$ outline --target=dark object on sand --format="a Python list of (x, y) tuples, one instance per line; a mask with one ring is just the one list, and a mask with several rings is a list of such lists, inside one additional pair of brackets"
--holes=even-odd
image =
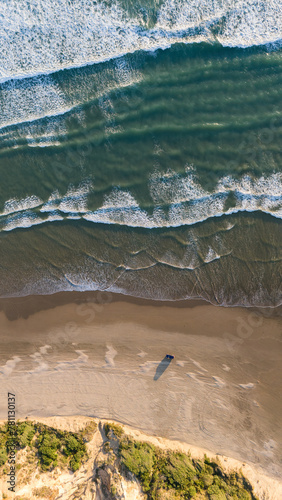
[(160, 377), (169, 366), (171, 362), (174, 357), (173, 355), (169, 355), (167, 354), (159, 364), (156, 370), (155, 377), (154, 375), (154, 380), (158, 380)]

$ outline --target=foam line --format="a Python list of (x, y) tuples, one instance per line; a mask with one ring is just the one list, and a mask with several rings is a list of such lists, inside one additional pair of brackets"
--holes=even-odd
[[(152, 201), (155, 207), (152, 216), (140, 207), (131, 193), (117, 187), (108, 195), (104, 197), (104, 202), (101, 207), (94, 211), (89, 210), (87, 204), (88, 196), (95, 187), (90, 182), (84, 182), (77, 187), (71, 186), (63, 196), (56, 190), (45, 203), (36, 196), (30, 196), (21, 200), (12, 199), (7, 201), (0, 216), (0, 231), (8, 231), (18, 228), (26, 228), (38, 224), (66, 219), (83, 219), (95, 223), (125, 225), (131, 227), (156, 228), (169, 227), (176, 227), (198, 223), (210, 218), (244, 211), (249, 212), (260, 211), (282, 219), (282, 173), (275, 173), (255, 179), (246, 174), (240, 180), (236, 180), (229, 176), (225, 176), (220, 180), (212, 193), (204, 190), (197, 179), (194, 171), (187, 167), (186, 175), (182, 176), (170, 170), (164, 174), (154, 173), (151, 177), (149, 183)], [(231, 209), (225, 208), (231, 193), (235, 202)], [(217, 259), (216, 255), (207, 255), (207, 261)], [(168, 212), (164, 211), (162, 207), (169, 207)]]
[(62, 69), (78, 67), (101, 62), (140, 50), (151, 51), (161, 48), (165, 48), (180, 42), (188, 43), (215, 40), (226, 46), (248, 47), (254, 45), (276, 43), (282, 39), (282, 9), (281, 2), (272, 0), (251, 0), (234, 2), (233, 0), (165, 0), (159, 9), (153, 26), (148, 28), (141, 10), (133, 15), (124, 9), (118, 1), (113, 1), (110, 5), (103, 2), (94, 2), (90, 0), (57, 0), (55, 9), (53, 0), (12, 0), (8, 2), (0, 0), (1, 33), (0, 38), (0, 83), (12, 79), (29, 77), (42, 74), (46, 75)]

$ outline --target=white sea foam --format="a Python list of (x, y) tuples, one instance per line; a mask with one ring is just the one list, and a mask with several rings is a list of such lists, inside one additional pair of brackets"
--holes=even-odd
[[(59, 146), (62, 142), (57, 138), (66, 135), (65, 123), (59, 123), (57, 118), (96, 96), (106, 121), (104, 134), (109, 135), (121, 132), (122, 128), (115, 123), (115, 111), (108, 94), (112, 89), (125, 87), (140, 81), (143, 75), (135, 68), (131, 68), (127, 60), (120, 56), (140, 50), (154, 51), (159, 48), (165, 48), (179, 42), (186, 43), (217, 40), (224, 45), (237, 46), (246, 46), (269, 43), (282, 39), (282, 2), (250, 0), (234, 4), (234, 0), (165, 0), (158, 10), (156, 24), (151, 28), (146, 27), (141, 12), (130, 16), (117, 0), (108, 5), (90, 0), (57, 0), (55, 9), (52, 0), (11, 1), (0, 0), (0, 82), (7, 82), (0, 87), (0, 136), (4, 146), (6, 139), (11, 149), (11, 143), (25, 138), (30, 147)], [(102, 62), (110, 59), (115, 59), (112, 68), (104, 68), (104, 73), (86, 75), (83, 79), (76, 75), (69, 75), (72, 83), (64, 87), (50, 74), (59, 70)], [(219, 27), (215, 36), (214, 26), (217, 22)], [(6, 129), (17, 124), (16, 130)], [(32, 80), (25, 78), (35, 76)]]
[(206, 256), (205, 257), (204, 262), (209, 263), (220, 258), (220, 255), (219, 255), (210, 247)]
[(281, 2), (273, 0), (247, 0), (246, 2), (230, 0), (166, 0), (159, 9), (155, 26), (149, 29), (145, 26), (142, 14), (130, 15), (117, 1), (110, 4), (94, 2), (90, 0), (57, 0), (55, 8), (52, 0), (11, 1), (0, 0), (1, 33), (0, 38), (1, 51), (0, 56), (0, 80), (40, 74), (46, 74), (61, 69), (80, 66), (99, 62), (138, 50), (153, 50), (169, 46), (173, 43), (215, 39), (213, 26), (219, 23), (216, 37), (223, 45), (238, 46), (248, 46), (269, 43), (282, 39), (282, 11)]
[(115, 363), (114, 358), (116, 357), (117, 353), (117, 351), (111, 345), (107, 345), (107, 350), (105, 356), (105, 360), (106, 364), (105, 367), (115, 367)]
[(0, 373), (1, 373), (6, 376), (8, 376), (12, 373), (16, 366), (21, 360), (21, 358), (17, 356), (13, 356), (13, 358), (12, 359), (7, 361), (6, 364), (0, 367)]
[(133, 196), (128, 192), (115, 188), (111, 195), (105, 197), (104, 203), (102, 207), (94, 212), (90, 212), (84, 215), (84, 219), (94, 222), (107, 223), (109, 224), (114, 223), (124, 225), (128, 225), (129, 220), (131, 225), (137, 227), (144, 227), (149, 226), (154, 223), (153, 219), (149, 217), (145, 210), (141, 210)]
[(39, 197), (33, 195), (22, 199), (11, 199), (5, 202), (3, 211), (0, 215), (0, 230), (9, 231), (19, 228), (26, 228), (47, 222), (51, 222), (61, 220), (64, 218), (55, 210), (47, 217), (41, 218), (34, 210), (42, 206), (43, 202)]
[(2, 213), (0, 216), (11, 214), (15, 214), (16, 212), (20, 212), (24, 210), (31, 209), (39, 206), (43, 203), (41, 199), (36, 196), (32, 195), (27, 197), (23, 199), (18, 199), (14, 198), (7, 201), (4, 205), (4, 209)]
[(87, 182), (83, 182), (76, 188), (70, 186), (68, 190), (64, 196), (61, 196), (57, 190), (53, 193), (51, 195), (46, 203), (40, 208), (40, 212), (50, 212), (59, 211), (67, 214), (72, 213), (82, 213), (87, 211), (87, 197), (92, 187), (91, 183)]
[[(162, 222), (163, 225), (175, 226), (185, 224), (191, 224), (200, 222), (210, 217), (220, 216), (224, 213), (235, 213), (239, 211), (254, 211), (259, 210), (273, 215), (280, 218), (282, 217), (282, 173), (274, 173), (268, 176), (262, 176), (257, 179), (253, 179), (248, 175), (243, 176), (240, 180), (235, 180), (231, 176), (225, 177), (220, 180), (212, 193), (204, 190), (200, 185), (193, 170), (190, 167), (186, 169), (186, 175), (181, 177), (179, 174), (174, 174), (170, 170), (166, 175), (154, 173), (151, 178), (150, 183), (150, 191), (155, 205), (160, 205), (164, 203), (170, 206), (168, 220)], [(230, 193), (234, 194), (236, 201), (236, 206), (225, 211), (224, 207)]]
[(224, 45), (235, 46), (243, 46), (243, 47), (280, 41), (282, 37), (282, 5), (280, 1), (272, 0), (265, 1), (257, 0), (248, 0), (250, 1), (229, 2), (231, 8), (228, 13), (225, 26), (222, 34), (218, 36), (218, 40)]
[(44, 222), (46, 222), (41, 219), (35, 214), (31, 212), (25, 212), (21, 214), (16, 216), (7, 218), (2, 229), (2, 230), (7, 231), (11, 231), (15, 229), (22, 228), (28, 228), (32, 226), (40, 224)]
[(244, 389), (252, 389), (256, 386), (252, 383), (249, 383), (245, 384), (239, 384), (239, 388), (240, 387)]
[(48, 353), (48, 349), (49, 349), (53, 348), (51, 346), (47, 344), (48, 345), (41, 346), (39, 349), (40, 354), (42, 354), (43, 355)]
[(178, 257), (174, 252), (166, 251), (164, 255), (158, 260), (160, 263), (168, 265), (168, 266), (180, 269), (187, 269), (194, 270), (200, 266), (201, 264), (198, 254), (197, 249), (190, 241), (186, 248), (185, 253)]
[(202, 36), (209, 38), (215, 37), (213, 27), (218, 26), (216, 38), (222, 45), (243, 47), (264, 44), (279, 41), (282, 37), (282, 9), (281, 2), (273, 0), (266, 1), (256, 0), (239, 1), (229, 0), (189, 0), (166, 0), (161, 8), (158, 19), (157, 27), (174, 32), (181, 32), (198, 27)]
[(46, 120), (43, 128), (41, 123), (36, 121), (28, 124), (23, 127), (17, 127), (17, 129), (9, 130), (8, 134), (13, 136), (17, 140), (22, 138), (26, 139), (29, 146), (32, 147), (40, 147), (59, 146), (62, 144), (61, 139), (66, 136), (67, 131), (65, 123), (61, 120), (50, 119)]
[(141, 73), (124, 59), (116, 59), (111, 69), (105, 68), (90, 74), (70, 74), (67, 85), (59, 83), (50, 75), (43, 75), (31, 79), (19, 80), (11, 80), (2, 85), (0, 89), (0, 106), (1, 110), (0, 123), (0, 136), (2, 144), (5, 148), (5, 141), (11, 149), (11, 143), (26, 141), (30, 147), (43, 147), (61, 145), (61, 140), (67, 133), (65, 114), (72, 110), (74, 118), (84, 127), (84, 116), (80, 106), (93, 99), (97, 99), (101, 110), (105, 118), (106, 136), (123, 130), (115, 122), (116, 114), (113, 103), (110, 98), (110, 92), (117, 88), (121, 89), (140, 82), (142, 78)]
[[(150, 190), (153, 201), (156, 206), (152, 216), (140, 208), (137, 202), (129, 192), (116, 188), (112, 191), (111, 195), (105, 197), (105, 201), (101, 208), (93, 212), (86, 213), (83, 217), (87, 220), (95, 222), (126, 225), (134, 227), (173, 227), (185, 224), (193, 224), (211, 217), (221, 215), (224, 211), (224, 205), (228, 195), (228, 191), (211, 193), (205, 191), (195, 179), (194, 174), (188, 171), (187, 176), (183, 178), (179, 175), (170, 171), (168, 173), (157, 176), (155, 173), (150, 180)], [(161, 207), (162, 204), (170, 205), (168, 217), (167, 217)]]
[(186, 169), (186, 176), (184, 177), (170, 169), (164, 175), (156, 171), (151, 175), (150, 182), (150, 192), (155, 204), (175, 204), (175, 205), (187, 200), (194, 200), (206, 197), (206, 192), (196, 180), (193, 170), (189, 165)]
[[(93, 185), (89, 182), (83, 182), (78, 187), (70, 186), (65, 195), (60, 195), (59, 191), (54, 192), (45, 203), (39, 198), (34, 195), (21, 200), (13, 199), (6, 201), (3, 211), (0, 215), (0, 229), (7, 231), (17, 228), (25, 228), (46, 222), (68, 219), (83, 219), (98, 223), (124, 225), (135, 227), (157, 228), (162, 227), (175, 227), (183, 225), (190, 225), (201, 222), (211, 217), (216, 217), (241, 211), (261, 211), (272, 215), (278, 218), (282, 218), (282, 172), (254, 179), (247, 175), (243, 176), (240, 180), (229, 177), (222, 178), (211, 193), (202, 188), (193, 171), (188, 167), (186, 175), (182, 176), (170, 171), (164, 174), (153, 174), (149, 183), (152, 200), (156, 206), (151, 216), (145, 210), (140, 208), (137, 201), (130, 192), (116, 187), (110, 195), (105, 196), (103, 205), (95, 211), (89, 211), (87, 203), (89, 194), (93, 189)], [(182, 255), (178, 262), (174, 260), (173, 265), (180, 268), (185, 267), (193, 269), (199, 265), (194, 259), (193, 240), (187, 246), (185, 255)], [(218, 251), (207, 249), (206, 254), (201, 256), (204, 262), (210, 262), (231, 252), (227, 249), (222, 249), (218, 241)], [(231, 192), (236, 202), (233, 207), (225, 210), (225, 204)], [(163, 256), (163, 262), (167, 261), (171, 263), (170, 254)], [(169, 207), (167, 215), (162, 208), (162, 203)]]
[[(0, 129), (17, 124), (34, 121), (44, 117), (50, 117), (67, 112), (71, 107), (60, 88), (49, 75), (42, 75), (41, 77), (31, 80), (19, 81), (11, 80), (2, 86), (0, 94), (0, 105), (1, 109), (0, 122)], [(45, 128), (44, 132), (48, 134), (48, 124)], [(29, 131), (27, 130), (27, 137)]]
[(214, 381), (214, 385), (217, 387), (221, 388), (225, 386), (226, 385), (225, 381), (220, 378), (221, 377), (213, 376), (212, 378)]

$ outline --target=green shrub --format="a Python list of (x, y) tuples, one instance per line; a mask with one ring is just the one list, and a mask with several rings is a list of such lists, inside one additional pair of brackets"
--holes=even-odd
[(250, 492), (244, 490), (240, 490), (237, 494), (238, 498), (238, 500), (252, 500), (252, 496), (251, 496)]
[(199, 474), (203, 472), (203, 470), (205, 467), (205, 463), (201, 460), (197, 460), (193, 459), (192, 461), (195, 469)]
[(236, 486), (238, 481), (237, 482), (238, 478), (238, 474), (235, 472), (231, 472), (229, 478), (230, 484)]
[(5, 447), (1, 447), (0, 450), (0, 467), (4, 465), (6, 462), (8, 458), (7, 452)]
[(196, 488), (197, 492), (201, 492), (205, 487), (203, 481), (199, 479), (194, 479), (193, 482), (194, 487)]
[(79, 432), (80, 435), (85, 442), (90, 442), (93, 437), (94, 434), (97, 430), (97, 423), (93, 421), (92, 421), (88, 423), (85, 428), (80, 431)]
[(23, 422), (17, 425), (16, 437), (17, 443), (20, 448), (24, 448), (31, 445), (31, 442), (36, 432), (33, 424), (29, 422)]
[(76, 436), (73, 434), (65, 437), (64, 442), (64, 453), (67, 457), (71, 457), (70, 462), (70, 469), (74, 472), (80, 468), (81, 464), (81, 460), (86, 454), (86, 448), (81, 436), (79, 435)]
[(210, 474), (204, 474), (200, 476), (203, 483), (203, 486), (206, 488), (212, 485), (214, 480), (214, 477)]
[(191, 486), (191, 482), (196, 475), (196, 471), (189, 457), (182, 453), (169, 453), (167, 459), (166, 463), (162, 469), (162, 471), (165, 475), (170, 485), (174, 488), (178, 490), (187, 490)]
[(58, 455), (52, 448), (44, 446), (43, 446), (39, 448), (39, 453), (41, 461), (41, 466), (44, 471), (48, 470), (51, 466), (56, 467), (58, 463)]
[(110, 439), (111, 437), (111, 431), (117, 438), (121, 438), (124, 433), (123, 428), (119, 425), (107, 422), (104, 426), (105, 433), (107, 438)]
[(111, 493), (114, 497), (116, 495), (117, 491), (117, 489), (115, 485), (111, 485)]
[(210, 500), (226, 500), (226, 496), (224, 492), (224, 491), (221, 490), (218, 485), (211, 485), (207, 490)]
[(74, 458), (73, 457), (70, 461), (70, 467), (73, 472), (74, 472), (80, 468), (81, 464), (81, 463), (78, 459)]
[[(61, 464), (67, 463), (73, 472), (81, 466), (81, 460), (87, 453), (85, 444), (80, 433), (77, 434), (46, 427), (41, 424), (38, 429), (41, 433), (38, 438), (36, 443), (40, 460), (41, 467), (43, 470), (47, 470), (58, 465), (59, 458)], [(63, 459), (65, 455), (66, 459)]]
[(213, 467), (207, 464), (205, 464), (202, 470), (203, 473), (206, 474), (212, 475), (214, 474), (214, 470)]
[(110, 445), (110, 442), (108, 441), (106, 441), (103, 446), (105, 452), (108, 453), (111, 451), (112, 451), (112, 449)]
[(189, 497), (191, 498), (195, 497), (197, 493), (196, 489), (193, 485), (189, 487), (188, 492)]
[(57, 451), (60, 447), (61, 444), (60, 441), (52, 431), (45, 431), (38, 439), (38, 451), (40, 459), (41, 466), (43, 470), (48, 470), (51, 466), (56, 467), (58, 462), (58, 455)]
[(81, 443), (80, 443), (78, 438), (72, 435), (65, 437), (65, 446), (64, 453), (68, 456), (75, 454), (81, 449)]
[(149, 491), (150, 487), (150, 484), (153, 472), (153, 468), (155, 460), (155, 451), (154, 447), (147, 443), (129, 441), (127, 448), (121, 448), (120, 453), (121, 458), (124, 465), (134, 474), (141, 480), (143, 487), (145, 491)]
[(220, 488), (221, 484), (221, 478), (219, 478), (216, 474), (214, 477), (213, 483)]

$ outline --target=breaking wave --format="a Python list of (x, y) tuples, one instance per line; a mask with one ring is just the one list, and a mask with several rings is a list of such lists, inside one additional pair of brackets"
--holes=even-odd
[(1, 25), (0, 44), (1, 48), (0, 59), (0, 82), (11, 79), (50, 73), (63, 69), (101, 62), (139, 50), (153, 51), (159, 48), (166, 48), (175, 43), (189, 43), (205, 41), (216, 41), (225, 46), (238, 47), (248, 47), (253, 45), (278, 44), (282, 38), (282, 3), (274, 1), (249, 0), (245, 2), (230, 0), (166, 0), (157, 7), (139, 6), (129, 12), (121, 2), (99, 2), (91, 0), (58, 0), (55, 7), (52, 0), (11, 1), (0, 0), (0, 19)]
[[(153, 211), (152, 215), (142, 208), (130, 192), (117, 187), (112, 190), (111, 194), (104, 196), (104, 202), (102, 206), (94, 211), (89, 210), (87, 205), (89, 193), (95, 192), (93, 185), (89, 182), (85, 182), (76, 188), (71, 185), (63, 197), (58, 190), (51, 194), (48, 200), (44, 201), (35, 196), (30, 196), (21, 200), (13, 199), (7, 200), (0, 216), (0, 231), (9, 231), (19, 228), (24, 228), (43, 223), (67, 219), (83, 219), (96, 223), (122, 225), (132, 227), (154, 228), (175, 227), (195, 224), (210, 218), (244, 211), (249, 212), (260, 211), (282, 219), (282, 173), (275, 173), (271, 175), (253, 179), (248, 175), (243, 176), (239, 181), (228, 175), (220, 179), (212, 193), (205, 190), (198, 181), (192, 168), (187, 166), (185, 177), (170, 170), (163, 174), (156, 172), (151, 175), (149, 186), (152, 202)], [(232, 205), (228, 206), (228, 201), (232, 196)]]

